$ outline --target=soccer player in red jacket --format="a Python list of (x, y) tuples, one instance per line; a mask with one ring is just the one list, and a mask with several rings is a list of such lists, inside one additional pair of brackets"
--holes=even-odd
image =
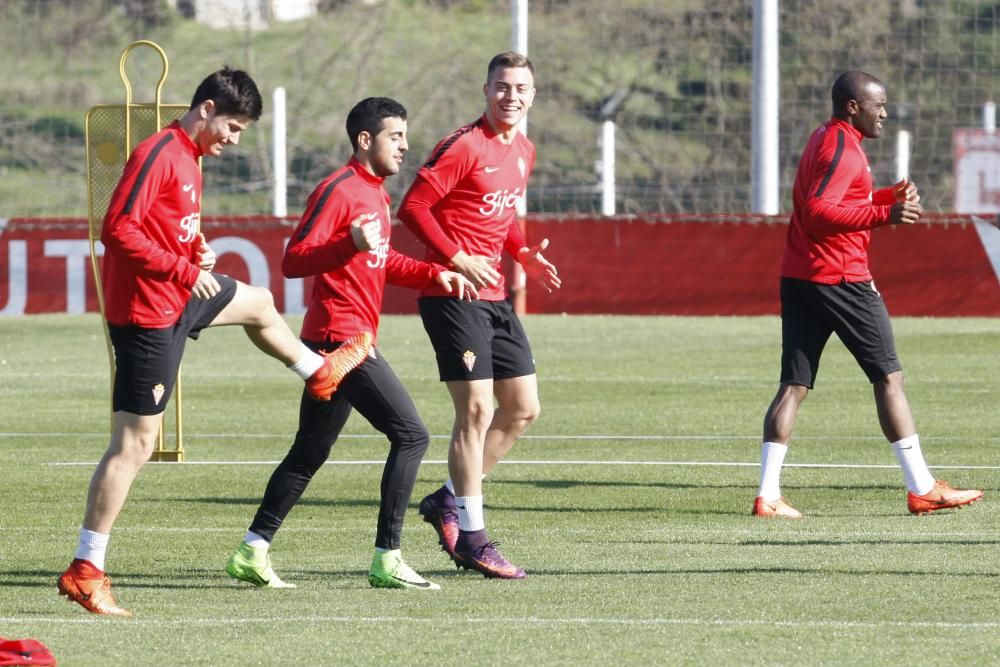
[(813, 133), (801, 157), (793, 191), (793, 210), (781, 266), (782, 342), (780, 386), (764, 418), (760, 484), (752, 514), (761, 517), (801, 518), (802, 514), (783, 500), (778, 480), (799, 407), (814, 384), (822, 351), (832, 332), (837, 334), (872, 383), (879, 422), (904, 474), (909, 512), (917, 514), (964, 505), (979, 499), (983, 491), (953, 489), (945, 482), (934, 479), (924, 461), (911, 410), (903, 390), (903, 378), (887, 310), (869, 271), (867, 249), (873, 228), (896, 224), (914, 224), (922, 213), (916, 186), (905, 179), (891, 187), (875, 191), (862, 139), (880, 137), (886, 114), (887, 93), (883, 83), (865, 72), (849, 71), (840, 75), (832, 87), (833, 117)]
[(104, 568), (110, 531), (125, 502), (131, 484), (154, 449), (163, 420), (163, 411), (172, 391), (187, 338), (196, 339), (205, 327), (241, 324), (252, 342), (262, 351), (279, 360), (304, 379), (312, 400), (327, 402), (343, 375), (365, 358), (366, 346), (351, 346), (327, 358), (303, 346), (277, 312), (268, 289), (247, 285), (212, 271), (216, 256), (199, 232), (202, 180), (199, 157), (220, 155), (225, 146), (238, 144), (241, 132), (261, 116), (261, 97), (253, 80), (243, 71), (224, 68), (207, 77), (196, 90), (189, 109), (182, 118), (140, 143), (130, 157), (108, 207), (100, 237), (105, 247), (102, 271), (105, 310), (116, 361), (113, 395), (113, 430), (110, 443), (91, 480), (84, 519), (74, 560), (58, 581), (58, 592), (96, 614), (132, 616), (115, 601)]
[(527, 276), (546, 290), (561, 286), (555, 267), (542, 256), (548, 240), (528, 248), (516, 223), (516, 208), (524, 198), (528, 179), (535, 163), (535, 147), (518, 129), (535, 96), (533, 64), (520, 53), (504, 52), (491, 59), (483, 89), (487, 107), (482, 117), (441, 140), (418, 173), (399, 210), (399, 218), (426, 244), (428, 259), (454, 267), (480, 288), (479, 300), (467, 303), (436, 288), (425, 290), (419, 301), (420, 315), (436, 353), (440, 379), (446, 383), (454, 405), (455, 417), (448, 457), (450, 480), (419, 504), (420, 513), (437, 531), (441, 545), (458, 566), (474, 569), (491, 578), (519, 579), (525, 576), (524, 570), (506, 560), (485, 533), (482, 480), (540, 413), (535, 366), (527, 336), (505, 293), (503, 277), (497, 267), (504, 248), (524, 267)]
[[(376, 338), (385, 283), (420, 289), (434, 287), (463, 301), (476, 297), (475, 287), (460, 274), (405, 256), (390, 247), (391, 217), (389, 196), (383, 187), (384, 178), (397, 174), (407, 148), (405, 107), (390, 98), (374, 97), (360, 101), (349, 114), (345, 125), (355, 153), (347, 165), (329, 175), (313, 192), (301, 220), (287, 246), (282, 267), (286, 277), (316, 276), (300, 336), (310, 348), (329, 351), (361, 334)], [(440, 586), (424, 579), (403, 561), (400, 548), (403, 521), (421, 460), (430, 440), (411, 398), (379, 349), (372, 346), (369, 357), (345, 377), (331, 402), (319, 403), (304, 395), (300, 403), (299, 428), (291, 449), (271, 477), (260, 506), (243, 541), (225, 567), (229, 576), (263, 587), (288, 587), (273, 571), (268, 553), (272, 538), (318, 469), (323, 465), (353, 408), (389, 439), (389, 452), (383, 472), (374, 555), (368, 578), (373, 587), (433, 590)]]

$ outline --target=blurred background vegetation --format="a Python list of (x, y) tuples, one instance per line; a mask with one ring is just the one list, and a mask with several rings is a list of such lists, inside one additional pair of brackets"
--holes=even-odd
[[(165, 48), (170, 64), (162, 101), (185, 104), (203, 76), (225, 64), (249, 70), (265, 96), (265, 116), (224, 159), (206, 161), (205, 214), (258, 214), (270, 212), (271, 94), (277, 86), (286, 88), (288, 103), (289, 214), (298, 214), (314, 185), (348, 158), (350, 149), (343, 127), (347, 111), (362, 97), (384, 94), (398, 99), (410, 110), (410, 154), (403, 173), (388, 184), (396, 202), (435, 143), (452, 129), (476, 119), (483, 109), (482, 86), (489, 57), (511, 46), (511, 3), (491, 0), (320, 0), (315, 16), (258, 27), (211, 28), (190, 17), (192, 4), (183, 0), (3, 0), (0, 13), (0, 216), (86, 216), (84, 117), (90, 106), (125, 102), (117, 65), (123, 48), (136, 39), (151, 39)], [(530, 3), (529, 54), (536, 67), (538, 93), (527, 131), (538, 147), (538, 162), (527, 199), (530, 212), (592, 213), (599, 210), (598, 171), (601, 104), (621, 90), (628, 94), (618, 116), (617, 176), (619, 212), (746, 212), (750, 210), (752, 0), (617, 0), (535, 0)], [(865, 69), (888, 83), (891, 116), (881, 141), (866, 143), (878, 184), (892, 181), (895, 129), (913, 132), (912, 174), (930, 211), (952, 210), (952, 135), (956, 128), (981, 126), (981, 105), (994, 97), (1000, 76), (999, 3), (976, 0), (783, 0), (780, 4), (780, 121), (782, 202), (786, 211), (799, 154), (810, 131), (830, 115), (829, 90), (833, 80), (844, 69)], [(139, 48), (128, 61), (135, 101), (151, 101), (161, 65), (151, 50)]]

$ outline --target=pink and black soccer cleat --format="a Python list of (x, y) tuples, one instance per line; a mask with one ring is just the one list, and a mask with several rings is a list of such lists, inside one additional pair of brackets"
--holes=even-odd
[(432, 526), (438, 534), (439, 543), (444, 551), (459, 565), (460, 564), (455, 555), (455, 549), (459, 534), (459, 522), (454, 496), (445, 485), (441, 488), (421, 500), (418, 510), (424, 521)]

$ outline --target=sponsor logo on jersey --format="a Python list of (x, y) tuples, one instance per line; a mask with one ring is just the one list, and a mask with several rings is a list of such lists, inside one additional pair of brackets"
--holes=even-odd
[(483, 195), (483, 205), (478, 209), (484, 216), (502, 216), (506, 210), (516, 208), (519, 200), (523, 198), (520, 186), (512, 191), (505, 189), (495, 191)]
[(518, 157), (517, 164), (518, 169), (521, 177), (524, 178), (526, 171), (526, 163), (522, 157)]
[(499, 167), (493, 166), (492, 167), (488, 166), (489, 167), (484, 167), (484, 172), (487, 173), (493, 173), (499, 170)]
[(197, 194), (194, 190), (194, 184), (186, 184), (182, 186), (182, 191), (186, 193), (190, 193), (190, 199), (192, 203), (196, 203), (196, 198)]
[(184, 233), (177, 236), (180, 243), (190, 243), (196, 238), (198, 231), (200, 219), (200, 212), (195, 212), (186, 216), (179, 221), (179, 226)]
[(389, 239), (382, 239), (378, 246), (368, 251), (369, 255), (366, 266), (373, 269), (380, 269), (385, 267), (387, 262), (387, 257), (389, 253)]

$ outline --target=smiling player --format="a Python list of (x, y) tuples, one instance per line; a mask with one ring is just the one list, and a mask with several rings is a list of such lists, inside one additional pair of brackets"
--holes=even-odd
[(448, 457), (450, 480), (420, 503), (419, 512), (437, 531), (441, 545), (457, 565), (478, 571), (490, 578), (518, 579), (525, 576), (524, 570), (506, 560), (486, 534), (483, 507), (482, 477), (501, 459), (540, 412), (535, 366), (527, 336), (506, 295), (503, 276), (497, 268), (504, 248), (523, 266), (529, 278), (548, 291), (561, 286), (555, 267), (541, 255), (548, 240), (528, 248), (516, 222), (516, 211), (535, 163), (535, 146), (517, 129), (536, 96), (532, 63), (520, 53), (504, 52), (490, 60), (483, 90), (486, 106), (483, 116), (441, 140), (419, 172), (400, 208), (399, 217), (427, 246), (427, 259), (454, 267), (480, 289), (480, 300), (467, 303), (434, 287), (424, 291), (419, 303), (420, 314), (436, 354), (440, 379), (445, 382), (454, 404), (455, 417)]
[(261, 116), (262, 102), (255, 82), (243, 71), (224, 68), (207, 77), (197, 88), (189, 108), (181, 118), (139, 144), (132, 153), (110, 201), (100, 237), (106, 249), (102, 266), (105, 312), (116, 361), (112, 402), (113, 428), (110, 444), (91, 479), (84, 519), (74, 560), (57, 581), (58, 592), (95, 614), (132, 616), (116, 602), (103, 567), (111, 530), (141, 467), (150, 458), (163, 422), (163, 412), (174, 387), (187, 338), (197, 339), (204, 328), (240, 324), (257, 348), (283, 362), (304, 380), (311, 401), (328, 402), (342, 376), (364, 359), (368, 347), (345, 346), (327, 358), (303, 346), (277, 312), (270, 292), (213, 272), (216, 256), (199, 232), (202, 177), (198, 160), (203, 155), (219, 156), (227, 145), (238, 145), (241, 132)]
[(813, 132), (801, 157), (793, 189), (793, 210), (782, 261), (780, 288), (782, 328), (781, 383), (764, 419), (760, 484), (752, 509), (753, 516), (797, 519), (803, 515), (781, 498), (779, 477), (799, 407), (816, 381), (821, 354), (831, 334), (836, 333), (872, 383), (880, 427), (895, 453), (907, 488), (907, 505), (910, 513), (921, 514), (971, 503), (982, 497), (983, 491), (954, 489), (931, 475), (922, 454), (913, 416), (903, 389), (903, 376), (886, 307), (869, 270), (867, 250), (873, 229), (887, 225), (916, 223), (922, 212), (916, 186), (905, 179), (891, 187), (873, 190), (873, 179), (861, 140), (879, 138), (886, 115), (887, 94), (884, 84), (872, 75), (857, 70), (842, 73), (832, 86), (833, 118)]

